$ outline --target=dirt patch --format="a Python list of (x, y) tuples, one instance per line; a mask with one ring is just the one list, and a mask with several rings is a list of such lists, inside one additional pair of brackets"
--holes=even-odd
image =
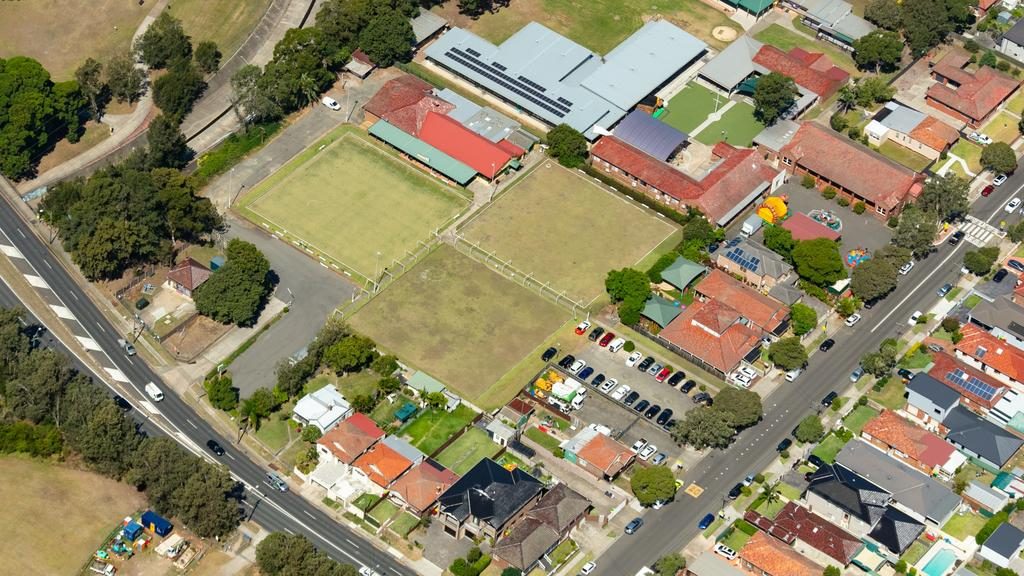
[(181, 361), (189, 361), (195, 358), (231, 330), (231, 326), (219, 323), (209, 318), (197, 314), (187, 321), (183, 327), (162, 341), (165, 348)]
[(716, 26), (712, 31), (712, 36), (717, 40), (724, 42), (731, 42), (737, 38), (738, 32), (734, 28), (726, 26)]

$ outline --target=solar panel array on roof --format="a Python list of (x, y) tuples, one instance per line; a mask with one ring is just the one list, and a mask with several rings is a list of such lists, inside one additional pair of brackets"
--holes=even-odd
[(736, 247), (730, 250), (726, 253), (726, 258), (737, 263), (743, 268), (752, 271), (756, 271), (760, 264), (761, 260), (757, 257), (746, 253), (743, 248)]
[(515, 79), (490, 64), (483, 62), (478, 58), (480, 54), (474, 50), (468, 48), (464, 50), (452, 47), (444, 55), (505, 88), (537, 105), (558, 117), (562, 118), (570, 111), (569, 107), (544, 95), (545, 88), (521, 75)]
[(996, 393), (997, 389), (974, 376), (968, 376), (962, 369), (956, 369), (946, 374), (946, 380), (963, 389), (982, 398), (987, 401), (992, 399)]

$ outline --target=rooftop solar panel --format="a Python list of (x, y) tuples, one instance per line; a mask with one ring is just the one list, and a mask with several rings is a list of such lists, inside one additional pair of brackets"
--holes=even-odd
[(955, 369), (947, 374), (946, 379), (954, 385), (986, 400), (991, 400), (997, 392), (996, 388), (982, 381), (976, 377), (966, 375), (962, 369)]

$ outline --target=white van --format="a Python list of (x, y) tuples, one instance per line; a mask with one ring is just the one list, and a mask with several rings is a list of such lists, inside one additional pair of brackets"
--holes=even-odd
[(622, 349), (626, 341), (623, 337), (618, 337), (611, 342), (608, 347), (608, 350), (613, 353), (616, 353)]
[(587, 388), (580, 388), (576, 395), (571, 402), (571, 406), (573, 409), (577, 409), (581, 408), (586, 397)]
[(145, 385), (145, 390), (148, 396), (154, 401), (158, 402), (163, 401), (164, 395), (160, 388), (153, 382), (150, 382)]

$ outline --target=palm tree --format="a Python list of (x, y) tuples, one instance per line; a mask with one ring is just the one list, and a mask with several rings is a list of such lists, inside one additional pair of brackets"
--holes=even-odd
[(779, 502), (781, 495), (779, 488), (779, 482), (778, 480), (765, 487), (763, 493), (766, 506), (770, 506), (775, 503)]
[(857, 106), (857, 91), (851, 86), (848, 85), (841, 87), (838, 93), (838, 98), (837, 102), (840, 112), (846, 112), (855, 109)]

